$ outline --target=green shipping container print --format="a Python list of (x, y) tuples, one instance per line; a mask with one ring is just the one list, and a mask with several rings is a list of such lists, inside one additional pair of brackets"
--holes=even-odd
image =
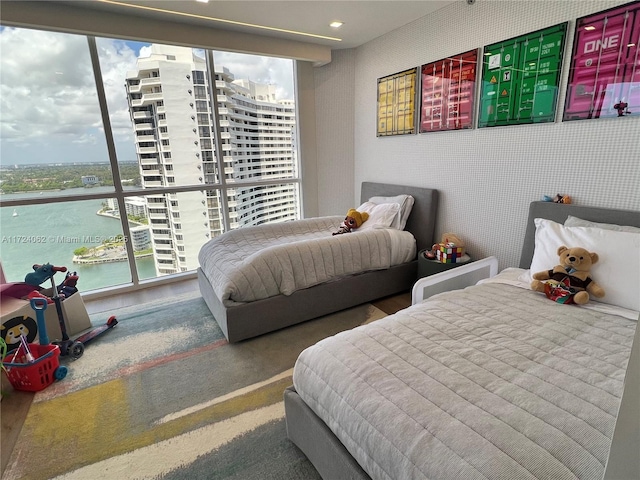
[(554, 122), (564, 46), (568, 21), (558, 25), (484, 47), (481, 93), (478, 120), (478, 127), (485, 127), (550, 122)]

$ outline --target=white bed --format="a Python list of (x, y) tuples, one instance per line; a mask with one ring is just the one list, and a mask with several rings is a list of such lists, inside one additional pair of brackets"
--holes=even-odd
[[(637, 295), (624, 304), (590, 302), (588, 306), (559, 305), (529, 288), (530, 270), (512, 268), (464, 290), (442, 293), (377, 322), (326, 339), (302, 352), (294, 368), (293, 387), (285, 392), (288, 436), (302, 449), (325, 479), (352, 478), (394, 479), (502, 478), (603, 479), (614, 432), (638, 318)], [(606, 234), (605, 239), (617, 234), (612, 244), (638, 250), (627, 258), (632, 294), (640, 289), (640, 233)], [(552, 208), (551, 217), (563, 221), (569, 211), (587, 219), (592, 211), (533, 205), (529, 224)], [(543, 261), (543, 249), (533, 241), (541, 236), (532, 229), (522, 251), (525, 265)], [(640, 226), (640, 212), (609, 212), (609, 219), (624, 218), (624, 225)], [(560, 226), (553, 232), (559, 242), (576, 233), (592, 235), (594, 231)], [(599, 281), (611, 285), (606, 270), (601, 269)]]
[(229, 342), (236, 342), (399, 292), (410, 290), (417, 273), (417, 251), (432, 246), (438, 199), (437, 191), (427, 188), (364, 182), (361, 191), (361, 204), (357, 208), (370, 214), (369, 219), (353, 232), (334, 236), (345, 216), (323, 217), (238, 229), (211, 240), (200, 250), (198, 275), (200, 290), (208, 306)]
[(228, 306), (265, 299), (277, 295), (291, 295), (295, 291), (367, 271), (385, 269), (414, 260), (417, 254), (415, 239), (410, 232), (391, 228), (360, 228), (348, 234), (332, 235), (345, 217), (334, 216), (306, 219), (293, 222), (268, 224), (238, 229), (213, 239), (203, 246), (199, 255), (201, 269), (210, 281), (216, 295)]

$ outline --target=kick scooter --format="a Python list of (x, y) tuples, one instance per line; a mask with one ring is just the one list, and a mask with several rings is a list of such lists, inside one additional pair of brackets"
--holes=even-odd
[(107, 331), (116, 326), (118, 322), (115, 316), (111, 316), (104, 325), (95, 328), (83, 334), (72, 340), (68, 336), (62, 308), (62, 301), (59, 292), (59, 288), (74, 293), (76, 292), (75, 283), (77, 280), (77, 276), (68, 274), (62, 284), (58, 288), (55, 284), (54, 276), (56, 272), (66, 272), (68, 268), (52, 266), (50, 264), (40, 265), (33, 265), (34, 272), (42, 273), (45, 280), (49, 279), (51, 281), (52, 293), (52, 298), (54, 302), (62, 336), (62, 341), (52, 343), (59, 346), (61, 356), (65, 356), (69, 355), (74, 359), (78, 359), (83, 355), (86, 344)]

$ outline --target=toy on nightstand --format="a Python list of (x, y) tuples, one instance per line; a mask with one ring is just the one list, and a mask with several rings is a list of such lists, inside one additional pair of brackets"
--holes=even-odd
[[(443, 263), (457, 263), (465, 261), (465, 244), (462, 239), (453, 233), (444, 233), (441, 238), (441, 242), (432, 247), (432, 255), (435, 248), (435, 256), (434, 258)], [(425, 255), (429, 258), (429, 255)]]
[(424, 253), (425, 257), (430, 260), (436, 260), (438, 248), (439, 248), (439, 244), (433, 244), (431, 248), (431, 250), (426, 250)]

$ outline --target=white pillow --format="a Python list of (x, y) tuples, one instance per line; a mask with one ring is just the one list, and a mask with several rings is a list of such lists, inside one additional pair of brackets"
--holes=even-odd
[(355, 210), (361, 212), (365, 212), (369, 214), (369, 218), (355, 231), (373, 228), (390, 228), (400, 210), (399, 204), (395, 203), (376, 204), (372, 202), (365, 202)]
[(581, 247), (598, 254), (599, 260), (591, 267), (591, 277), (606, 291), (603, 298), (592, 298), (592, 300), (640, 312), (640, 234), (590, 227), (568, 227), (550, 220), (536, 218), (535, 248), (529, 275), (534, 273), (551, 269), (559, 263), (557, 249), (563, 245), (570, 247)]
[(397, 203), (400, 208), (400, 212), (394, 220), (392, 227), (400, 230), (404, 230), (408, 218), (410, 214), (415, 200), (411, 195), (404, 194), (391, 197), (375, 196), (370, 198), (369, 201), (376, 204)]
[(567, 219), (563, 224), (567, 227), (590, 227), (606, 229), (610, 230), (636, 233), (640, 233), (640, 228), (632, 226), (625, 226), (614, 224), (602, 223), (594, 222), (582, 219), (569, 215)]

